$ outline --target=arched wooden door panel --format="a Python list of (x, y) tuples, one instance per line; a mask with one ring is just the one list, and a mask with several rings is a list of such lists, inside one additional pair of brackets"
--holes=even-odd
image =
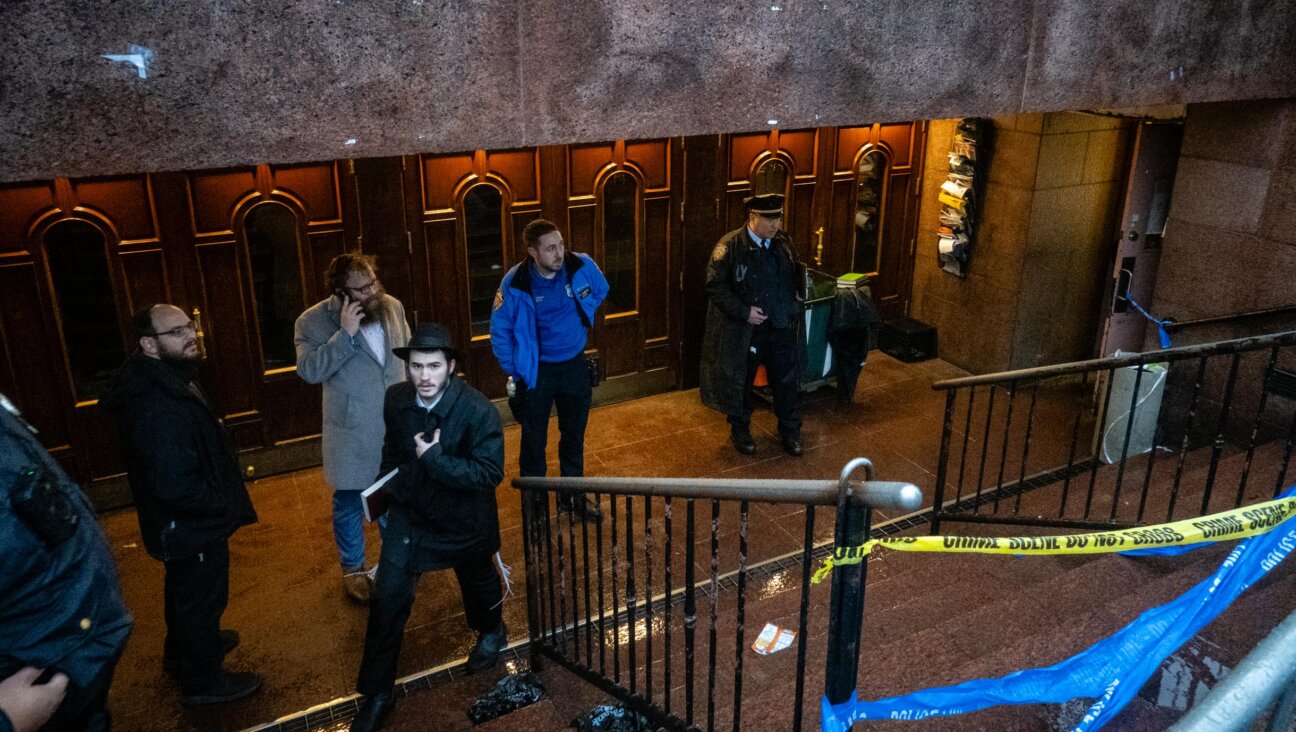
[(436, 319), (451, 329), (464, 352), (460, 366), (472, 383), (493, 399), (504, 397), (506, 376), (500, 369), (489, 344), (489, 306), (506, 270), (527, 256), (521, 233), (527, 223), (542, 216), (557, 223), (570, 250), (591, 255), (606, 272), (609, 225), (615, 231), (618, 217), (609, 220), (605, 184), (629, 177), (634, 180), (632, 238), (628, 259), (618, 255), (635, 284), (631, 305), (610, 316), (602, 311), (589, 343), (589, 351), (601, 361), (608, 380), (595, 394), (597, 402), (667, 389), (675, 386), (675, 294), (671, 289), (672, 246), (672, 143), (668, 139), (587, 145), (418, 156), (418, 188), (410, 198), (420, 202), (421, 242), (415, 254), (423, 319)]
[[(816, 197), (819, 168), (820, 131), (811, 129), (726, 135), (725, 164), (726, 175), (721, 218), (725, 222), (720, 235), (745, 225), (746, 217), (744, 199), (757, 194), (780, 193), (785, 195), (784, 227), (791, 238), (801, 260), (813, 266), (817, 252), (818, 204)], [(783, 168), (784, 190), (777, 190), (778, 174), (773, 171)]]
[(419, 319), (441, 322), (451, 330), (462, 354), (458, 367), (473, 385), (492, 398), (504, 397), (506, 378), (490, 350), (489, 319), (494, 295), (506, 270), (526, 255), (520, 233), (527, 223), (541, 215), (540, 153), (534, 148), (494, 151), (418, 156), (419, 190), (410, 199), (419, 202), (422, 242), (416, 253), (416, 292)]
[[(912, 283), (912, 272), (918, 210), (918, 195), (926, 124), (921, 122), (835, 128), (830, 145), (831, 165), (827, 175), (831, 189), (826, 201), (824, 220), (824, 251), (822, 269), (835, 276), (851, 270), (873, 275), (870, 283), (873, 297), (884, 320), (907, 315)], [(869, 246), (876, 247), (876, 251), (860, 251)]]
[(604, 403), (674, 388), (678, 382), (678, 338), (677, 327), (679, 266), (676, 200), (678, 185), (674, 177), (677, 143), (670, 138), (577, 145), (557, 149), (565, 155), (564, 201), (567, 239), (572, 249), (591, 254), (609, 279), (610, 289), (591, 339), (605, 379), (594, 397)]
[(39, 431), (43, 443), (68, 471), (102, 505), (122, 502), (120, 490), (109, 496), (104, 484), (122, 472), (115, 432), (99, 405), (117, 365), (134, 347), (128, 331), (131, 312), (144, 304), (169, 297), (174, 288), (163, 252), (152, 179), (145, 175), (74, 180), (60, 180), (0, 186), (0, 387)]
[[(184, 191), (192, 218), (187, 245), (197, 282), (198, 296), (192, 304), (201, 310), (209, 363), (208, 373), (232, 436), (240, 451), (260, 451), (288, 447), (319, 434), (321, 424), (320, 386), (306, 384), (297, 376), (294, 364), (285, 362), (290, 351), (278, 340), (292, 337), (286, 322), (328, 294), (321, 276), (330, 258), (356, 245), (354, 194), (347, 189), (353, 178), (341, 174), (338, 161), (324, 163), (194, 172), (184, 175)], [(299, 459), (288, 449), (248, 460), (257, 471), (274, 472)], [(254, 258), (275, 264), (270, 281), (254, 267)], [(278, 302), (260, 301), (277, 293)], [(292, 303), (282, 297), (290, 290)]]

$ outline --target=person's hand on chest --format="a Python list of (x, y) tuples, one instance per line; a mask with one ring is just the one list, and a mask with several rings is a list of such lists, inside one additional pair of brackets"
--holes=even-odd
[(417, 458), (421, 458), (428, 448), (434, 445), (440, 444), (441, 432), (439, 428), (434, 430), (430, 441), (426, 440), (426, 432), (420, 432), (414, 435), (415, 450)]

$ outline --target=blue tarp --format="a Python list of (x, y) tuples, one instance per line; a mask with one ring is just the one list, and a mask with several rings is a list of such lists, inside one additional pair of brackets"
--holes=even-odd
[[(1079, 732), (1101, 729), (1132, 699), (1165, 659), (1229, 606), (1238, 595), (1282, 561), (1296, 546), (1296, 521), (1287, 520), (1268, 533), (1242, 541), (1210, 577), (1167, 604), (1150, 609), (1110, 637), (1053, 666), (1017, 671), (1000, 678), (971, 680), (954, 686), (928, 689), (867, 703), (853, 698), (834, 707), (823, 698), (821, 729), (825, 732), (847, 731), (854, 721), (870, 719), (916, 719), (965, 713), (1005, 704), (1062, 703), (1078, 698), (1096, 699), (1074, 731)], [(1282, 495), (1296, 493), (1296, 485)]]

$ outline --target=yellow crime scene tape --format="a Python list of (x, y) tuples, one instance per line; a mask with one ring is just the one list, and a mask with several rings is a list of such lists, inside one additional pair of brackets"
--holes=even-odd
[(857, 546), (837, 547), (812, 577), (812, 584), (819, 584), (834, 567), (861, 563), (877, 546), (899, 551), (1031, 555), (1063, 555), (1111, 553), (1156, 547), (1179, 546), (1246, 538), (1268, 532), (1296, 513), (1296, 498), (1282, 498), (1197, 518), (1143, 527), (1081, 534), (1013, 537), (943, 536), (910, 536), (873, 539)]

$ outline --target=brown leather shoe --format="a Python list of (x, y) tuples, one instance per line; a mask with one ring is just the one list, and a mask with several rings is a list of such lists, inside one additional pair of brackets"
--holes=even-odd
[(343, 588), (348, 598), (361, 605), (367, 605), (370, 601), (372, 585), (372, 581), (368, 573), (362, 569), (345, 572), (342, 578)]

